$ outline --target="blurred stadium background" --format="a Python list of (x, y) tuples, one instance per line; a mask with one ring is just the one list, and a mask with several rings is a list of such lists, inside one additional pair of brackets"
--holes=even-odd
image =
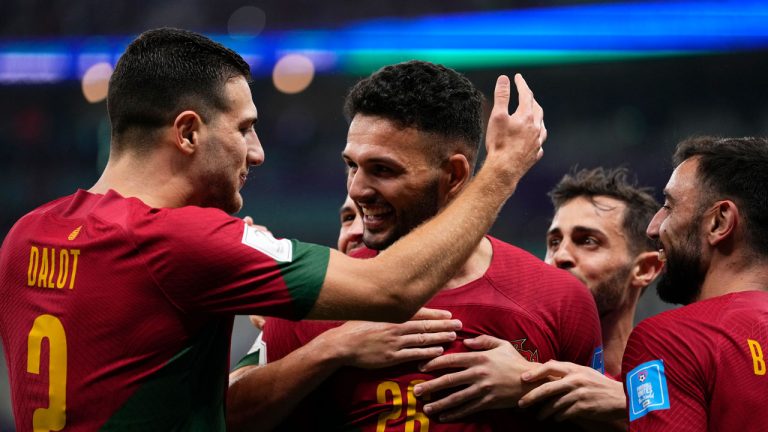
[[(250, 215), (278, 235), (334, 246), (338, 230), (337, 210), (344, 197), (344, 177), (341, 156), (347, 125), (341, 110), (344, 94), (355, 81), (386, 64), (416, 58), (445, 64), (464, 72), (489, 99), (497, 74), (523, 72), (545, 110), (549, 136), (544, 159), (531, 170), (493, 228), (492, 234), (544, 257), (544, 234), (553, 211), (545, 194), (570, 167), (627, 166), (636, 173), (641, 183), (656, 187), (657, 198), (671, 170), (670, 154), (677, 141), (695, 133), (734, 136), (768, 135), (768, 102), (764, 75), (768, 67), (768, 6), (762, 1), (666, 1), (662, 2), (443, 0), (438, 2), (388, 1), (231, 0), (97, 1), (7, 1), (0, 6), (0, 236), (4, 237), (16, 219), (42, 203), (91, 185), (98, 177), (108, 155), (109, 127), (104, 99), (110, 69), (129, 41), (144, 29), (171, 26), (203, 32), (241, 53), (254, 69), (253, 95), (261, 117), (256, 127), (266, 152), (266, 164), (253, 171), (244, 190), (245, 205), (240, 215)], [(0, 363), (0, 431), (13, 430), (5, 362)], [(233, 360), (245, 352), (256, 334), (245, 319), (238, 319), (233, 342)], [(640, 319), (664, 308), (651, 290), (643, 299)]]

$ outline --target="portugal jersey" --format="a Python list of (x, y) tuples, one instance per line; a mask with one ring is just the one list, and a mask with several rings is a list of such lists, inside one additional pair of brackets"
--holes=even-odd
[(154, 209), (133, 198), (126, 199), (111, 191), (103, 196), (82, 191), (42, 206), (21, 219), (9, 232), (0, 250), (0, 329), (8, 366), (17, 431), (50, 430), (81, 431), (110, 430), (223, 430), (229, 346), (233, 315), (253, 313), (299, 319), (313, 306), (325, 275), (329, 254), (328, 249), (288, 240), (278, 240), (245, 225), (243, 221), (211, 208)]
[(640, 323), (630, 336), (624, 356), (622, 368), (629, 409), (630, 431), (742, 431), (765, 430), (768, 419), (768, 376), (766, 372), (766, 358), (768, 347), (768, 293), (760, 291), (749, 291), (715, 297), (657, 315)]
[[(463, 327), (457, 334), (457, 340), (446, 346), (446, 353), (466, 351), (462, 340), (486, 334), (508, 340), (527, 360), (539, 362), (555, 359), (590, 365), (601, 343), (600, 327), (595, 303), (589, 291), (575, 278), (567, 272), (548, 265), (524, 251), (492, 238), (493, 255), (491, 265), (482, 277), (463, 286), (442, 291), (428, 303), (427, 307), (451, 311), (453, 317), (462, 321)], [(298, 406), (283, 428), (289, 430), (429, 431), (558, 430), (556, 425), (543, 426), (535, 421), (535, 414), (500, 410), (486, 411), (457, 423), (444, 424), (423, 414), (423, 401), (414, 396), (413, 387), (420, 382), (434, 378), (435, 374), (418, 372), (417, 363), (407, 363), (399, 366), (375, 370), (343, 368), (330, 377)], [(316, 321), (291, 322), (279, 319), (268, 319), (263, 331), (263, 341), (269, 362), (278, 360), (336, 324)]]

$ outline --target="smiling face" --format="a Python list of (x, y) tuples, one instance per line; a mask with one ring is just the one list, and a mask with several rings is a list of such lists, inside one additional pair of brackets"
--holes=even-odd
[(200, 129), (201, 151), (197, 166), (197, 177), (196, 191), (198, 195), (197, 206), (220, 208), (230, 214), (239, 211), (243, 203), (240, 191), (246, 180), (249, 166), (261, 164), (264, 160), (264, 153), (254, 127), (257, 117), (256, 107), (253, 103), (249, 86), (243, 76), (230, 79), (224, 86), (224, 96), (228, 106), (227, 110), (217, 113)]
[(363, 240), (363, 225), (362, 218), (355, 204), (348, 195), (345, 201), (339, 211), (340, 219), (340, 229), (338, 241), (338, 250), (348, 255), (358, 249), (364, 247)]
[(401, 128), (391, 121), (380, 117), (357, 114), (350, 125), (346, 146), (342, 155), (348, 168), (347, 184), (349, 195), (362, 212), (364, 229), (363, 241), (370, 248), (379, 250), (384, 249), (427, 219), (435, 215), (446, 199), (440, 188), (441, 170), (429, 150), (436, 137), (413, 128)]
[(629, 301), (631, 292), (630, 281), (633, 262), (627, 242), (627, 237), (622, 226), (626, 207), (625, 202), (606, 196), (596, 196), (591, 199), (584, 196), (579, 196), (562, 204), (557, 210), (547, 234), (547, 250), (545, 259), (547, 263), (569, 271), (587, 285), (595, 299), (601, 316), (616, 310)]
[(696, 301), (700, 293), (705, 274), (701, 232), (702, 215), (700, 185), (696, 173), (698, 161), (693, 157), (681, 163), (674, 171), (664, 191), (665, 202), (662, 208), (656, 213), (647, 229), (647, 235), (660, 243), (660, 257), (667, 260), (657, 286), (659, 297), (666, 302), (685, 305)]

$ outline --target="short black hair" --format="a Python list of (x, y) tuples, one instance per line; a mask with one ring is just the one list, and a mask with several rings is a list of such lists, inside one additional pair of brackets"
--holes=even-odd
[[(118, 146), (115, 150), (120, 151), (125, 144), (118, 139), (127, 132), (151, 133), (161, 127), (171, 124), (178, 114), (187, 109), (195, 110), (206, 121), (216, 114), (227, 109), (222, 90), (229, 79), (240, 76), (250, 81), (250, 68), (240, 55), (200, 34), (184, 30), (169, 28), (161, 28), (144, 32), (131, 43), (120, 58), (110, 79), (107, 103), (112, 129), (113, 142)], [(131, 146), (146, 146), (147, 140), (131, 140)]]
[[(466, 77), (451, 69), (444, 66), (422, 61), (414, 60), (384, 67), (356, 84), (349, 92), (346, 98), (344, 109), (347, 118), (350, 122), (356, 114), (379, 116), (394, 122), (401, 127), (412, 127), (424, 132), (433, 133), (449, 139), (458, 139), (462, 144), (461, 150), (468, 158), (470, 165), (474, 166), (482, 136), (482, 106), (483, 96)], [(436, 149), (435, 156), (441, 158), (454, 149), (446, 142), (443, 148)]]
[(673, 157), (676, 166), (689, 159), (694, 158), (698, 160), (697, 174), (703, 198), (699, 205), (702, 209), (717, 200), (728, 199), (734, 201), (743, 217), (748, 246), (761, 257), (768, 257), (768, 139), (761, 137), (726, 138), (707, 136), (700, 136), (687, 139), (679, 143)]
[(631, 253), (635, 255), (645, 251), (652, 251), (657, 249), (656, 244), (646, 234), (646, 230), (654, 215), (659, 210), (659, 204), (653, 196), (653, 188), (637, 186), (637, 178), (629, 179), (629, 169), (622, 167), (607, 169), (602, 167), (578, 170), (574, 167), (571, 172), (565, 175), (549, 194), (556, 212), (566, 202), (578, 197), (585, 197), (592, 200), (597, 196), (607, 196), (625, 203), (626, 208), (623, 216), (622, 227), (629, 241), (628, 247)]

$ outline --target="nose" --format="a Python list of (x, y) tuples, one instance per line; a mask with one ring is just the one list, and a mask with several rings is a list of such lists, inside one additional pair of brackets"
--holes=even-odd
[(646, 230), (646, 235), (650, 238), (655, 240), (659, 238), (659, 234), (660, 226), (663, 220), (662, 212), (665, 208), (661, 208), (653, 217), (648, 226)]
[(569, 249), (570, 249), (569, 243), (562, 241), (556, 250), (547, 253), (546, 262), (559, 268), (564, 269), (569, 269), (575, 267), (575, 260)]
[[(363, 170), (357, 169), (349, 170), (347, 181), (348, 194), (353, 201), (358, 202), (364, 202), (370, 199), (375, 193), (370, 184), (369, 180)], [(355, 222), (361, 218), (357, 217)], [(362, 221), (359, 222), (362, 226)]]
[(262, 164), (265, 160), (265, 156), (263, 148), (257, 135), (254, 132), (253, 136), (254, 138), (248, 143), (247, 158), (247, 162), (249, 166), (257, 166)]

